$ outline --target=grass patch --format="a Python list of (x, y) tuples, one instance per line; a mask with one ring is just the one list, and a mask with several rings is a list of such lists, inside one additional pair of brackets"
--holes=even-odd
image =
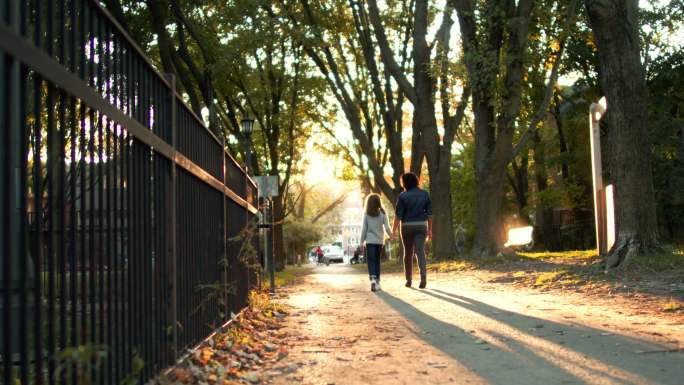
[(555, 271), (549, 272), (545, 272), (538, 275), (534, 279), (533, 286), (540, 288), (550, 288), (558, 285), (565, 286), (579, 285), (584, 281), (577, 275), (567, 269), (563, 269)]
[(428, 264), (428, 271), (441, 273), (462, 271), (471, 270), (475, 269), (477, 266), (472, 261), (466, 260), (449, 260), (445, 261), (432, 262)]
[(662, 305), (662, 310), (665, 312), (673, 312), (682, 311), (684, 310), (684, 306), (679, 302), (673, 299), (669, 301)]
[(522, 252), (516, 254), (518, 255), (530, 259), (560, 258), (561, 259), (590, 259), (598, 257), (596, 250), (578, 250), (558, 252)]
[(653, 255), (637, 256), (630, 261), (630, 267), (638, 269), (641, 268), (652, 270), (658, 272), (671, 270), (684, 269), (684, 248), (667, 247), (661, 252)]
[[(312, 268), (308, 266), (287, 266), (283, 271), (275, 272), (275, 283), (276, 287), (280, 287), (292, 284), (300, 277), (307, 275), (312, 271)], [(270, 288), (270, 277), (267, 272), (264, 278), (266, 285), (266, 287)]]

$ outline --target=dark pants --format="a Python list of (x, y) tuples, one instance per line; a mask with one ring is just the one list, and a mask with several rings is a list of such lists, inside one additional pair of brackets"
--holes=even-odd
[(366, 244), (366, 256), (368, 268), (369, 276), (371, 279), (375, 277), (379, 282), (380, 276), (380, 256), (382, 248), (382, 244)]
[(401, 236), (404, 254), (403, 254), (405, 274), (407, 281), (412, 281), (413, 263), (413, 256), (416, 255), (420, 272), (421, 281), (425, 281), (426, 277), (425, 243), (427, 235), (427, 226), (423, 225), (402, 225), (401, 230)]

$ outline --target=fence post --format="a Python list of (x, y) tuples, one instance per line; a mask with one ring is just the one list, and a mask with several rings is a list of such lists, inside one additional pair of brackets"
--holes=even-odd
[[(228, 277), (229, 261), (227, 242), (228, 242), (228, 223), (227, 208), (226, 195), (222, 193), (223, 221), (223, 259), (222, 263), (223, 267), (222, 276), (222, 284), (223, 286), (222, 293), (224, 300), (224, 318), (231, 318), (230, 313), (230, 306), (229, 302), (230, 298), (229, 291), (229, 281)], [(225, 139), (223, 136), (221, 140), (222, 152), (221, 150), (223, 170), (222, 174), (224, 187), (228, 185), (227, 166), (225, 150)]]
[[(22, 98), (21, 89), (25, 85), (19, 60), (0, 50), (0, 74), (3, 80), (0, 92), (0, 123), (7, 132), (0, 141), (0, 147), (7, 157), (0, 161), (0, 208), (1, 219), (0, 230), (0, 253), (3, 257), (0, 261), (0, 313), (2, 314), (0, 342), (0, 351), (2, 355), (3, 381), (7, 383), (14, 382), (16, 374), (13, 369), (14, 361), (20, 360), (21, 372), (25, 375), (28, 364), (28, 348), (25, 344), (27, 332), (20, 329), (33, 317), (34, 304), (28, 302), (29, 294), (33, 289), (33, 260), (26, 251), (26, 221), (25, 217), (26, 177), (24, 154), (26, 134), (22, 125)], [(18, 37), (21, 33), (20, 26), (20, 1), (11, 1), (7, 7), (8, 15), (2, 14), (1, 22), (10, 21), (9, 25)], [(3, 36), (3, 39), (12, 38)]]
[[(166, 209), (169, 214), (169, 220), (167, 224), (168, 243), (167, 248), (167, 255), (170, 260), (167, 264), (169, 270), (167, 273), (167, 279), (169, 279), (170, 293), (171, 294), (168, 318), (172, 322), (171, 326), (172, 356), (174, 361), (179, 358), (178, 327), (177, 286), (177, 170), (176, 162), (171, 162), (171, 188), (166, 191)], [(175, 152), (177, 146), (177, 115), (175, 97), (175, 78), (173, 74), (164, 74), (170, 85), (169, 95), (170, 113), (168, 124), (171, 124), (171, 144)]]

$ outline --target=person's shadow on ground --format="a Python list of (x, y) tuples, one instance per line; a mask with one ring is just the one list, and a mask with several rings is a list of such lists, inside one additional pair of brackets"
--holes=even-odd
[(420, 293), (444, 302), (446, 307), (440, 311), (473, 312), (485, 318), (472, 328), (478, 328), (478, 335), (473, 335), (468, 331), (427, 314), (405, 301), (386, 292), (380, 292), (377, 296), (413, 323), (419, 329), (414, 331), (418, 336), (491, 384), (511, 385), (516, 384), (559, 384), (582, 383), (641, 384), (684, 384), (684, 370), (681, 353), (645, 353), (650, 351), (667, 350), (666, 346), (660, 345), (619, 334), (611, 334), (603, 330), (572, 323), (560, 323), (505, 310), (474, 299), (435, 289), (420, 290)]

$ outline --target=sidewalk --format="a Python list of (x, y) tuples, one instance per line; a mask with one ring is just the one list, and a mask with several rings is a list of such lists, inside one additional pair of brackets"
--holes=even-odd
[(301, 383), (306, 384), (445, 384), (682, 384), (684, 380), (684, 352), (673, 350), (684, 347), (684, 325), (639, 314), (629, 315), (623, 308), (589, 303), (570, 293), (561, 296), (497, 284), (485, 284), (471, 277), (462, 278), (457, 274), (430, 276), (428, 290), (406, 289), (400, 275), (383, 276), (383, 293), (370, 293), (366, 275), (346, 265), (317, 268), (299, 284), (287, 289), (285, 301), (293, 307), (286, 328), (291, 346), (287, 361), (289, 372), (272, 378), (271, 382), (277, 384)]

